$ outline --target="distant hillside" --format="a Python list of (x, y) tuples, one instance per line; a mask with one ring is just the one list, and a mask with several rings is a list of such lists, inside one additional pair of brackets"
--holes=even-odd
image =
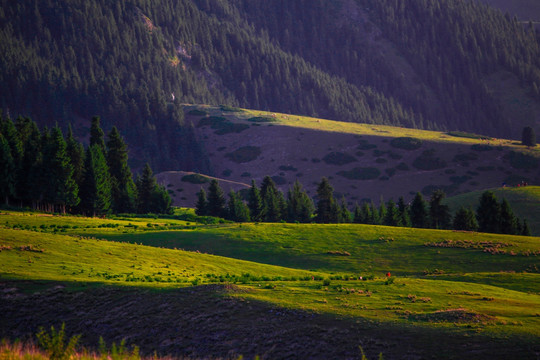
[(32, 0), (21, 2), (0, 0), (0, 107), (14, 117), (20, 114), (31, 116), (42, 125), (52, 126), (57, 122), (65, 128), (70, 122), (82, 137), (92, 115), (100, 114), (105, 131), (116, 125), (131, 145), (133, 166), (138, 167), (147, 160), (157, 170), (183, 170), (209, 172), (208, 163), (182, 113), (181, 103), (219, 104), (321, 117), (341, 121), (391, 125), (425, 129), (458, 130), (518, 139), (524, 126), (537, 126), (540, 116), (540, 51), (538, 36), (520, 23), (487, 6), (473, 2), (452, 0), (396, 2), (392, 0), (294, 0), (288, 1), (272, 0), (255, 2), (248, 0), (132, 0), (113, 2), (103, 0), (58, 2), (50, 0)]
[[(285, 193), (298, 178), (313, 198), (317, 184), (323, 176), (328, 177), (335, 190), (337, 197), (345, 196), (352, 208), (355, 202), (372, 201), (378, 204), (381, 199), (397, 201), (400, 195), (408, 201), (419, 191), (427, 197), (436, 189), (442, 189), (449, 195), (499, 187), (504, 183), (511, 187), (525, 181), (531, 184), (540, 184), (540, 148), (528, 149), (513, 140), (489, 138), (468, 133), (425, 131), (385, 126), (347, 123), (284, 114), (245, 110), (223, 111), (218, 107), (191, 106), (186, 108), (186, 121), (192, 122), (195, 134), (209, 161), (213, 176), (249, 185), (253, 178), (259, 184), (264, 176), (269, 175)], [(188, 186), (196, 192), (201, 187), (182, 180), (186, 173), (170, 173), (158, 174), (158, 179), (173, 192), (173, 201), (177, 205), (194, 207), (196, 199), (195, 193), (188, 191)], [(223, 187), (229, 186), (223, 181)]]

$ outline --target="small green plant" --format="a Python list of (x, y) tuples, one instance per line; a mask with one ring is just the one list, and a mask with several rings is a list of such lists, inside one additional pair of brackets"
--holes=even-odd
[(330, 286), (331, 281), (329, 281), (331, 280), (327, 278), (323, 280), (323, 284), (321, 285), (326, 286)]
[(80, 338), (80, 335), (73, 335), (66, 344), (65, 323), (62, 323), (60, 330), (58, 332), (52, 325), (49, 334), (42, 326), (36, 336), (38, 341), (38, 345), (47, 352), (51, 360), (60, 360), (69, 359), (74, 353), (78, 342)]
[(139, 349), (136, 345), (131, 351), (127, 349), (124, 338), (117, 347), (116, 342), (111, 345), (111, 350), (107, 349), (106, 343), (102, 337), (100, 337), (99, 342), (99, 352), (101, 356), (100, 359), (105, 360), (140, 360)]
[(337, 165), (339, 166), (349, 164), (349, 163), (357, 161), (357, 159), (353, 156), (345, 153), (339, 152), (331, 152), (323, 157), (323, 160), (326, 164)]

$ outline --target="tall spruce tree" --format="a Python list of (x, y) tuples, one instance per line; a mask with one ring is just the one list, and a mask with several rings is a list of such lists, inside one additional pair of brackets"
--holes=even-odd
[(97, 145), (101, 148), (104, 153), (106, 151), (104, 138), (105, 134), (100, 125), (100, 117), (98, 116), (94, 116), (91, 121), (90, 136), (90, 146)]
[(8, 142), (5, 138), (1, 132), (0, 134), (0, 201), (4, 202), (5, 204), (9, 204), (9, 198), (15, 196), (15, 164), (13, 158), (11, 154), (11, 149)]
[(136, 196), (136, 189), (131, 170), (128, 164), (128, 152), (126, 144), (115, 126), (114, 126), (108, 134), (107, 149), (107, 163), (110, 171), (111, 179), (112, 203), (113, 211), (117, 213), (124, 212), (131, 212), (135, 210)]
[(503, 234), (519, 234), (518, 227), (520, 225), (511, 208), (510, 205), (506, 199), (503, 199), (500, 206), (500, 213), (499, 232)]
[(431, 224), (431, 227), (435, 229), (447, 229), (450, 223), (451, 217), (448, 206), (442, 203), (442, 202), (446, 195), (443, 190), (437, 190), (432, 193), (429, 204), (429, 212)]
[(287, 197), (287, 221), (291, 222), (295, 222), (306, 223), (310, 222), (313, 214), (314, 208), (313, 202), (306, 192), (303, 190), (302, 186), (297, 179), (294, 184), (292, 189), (289, 190)]
[(530, 146), (532, 147), (536, 146), (536, 136), (535, 132), (533, 128), (529, 126), (528, 126), (523, 129), (522, 134), (522, 144), (526, 146)]
[(73, 178), (79, 187), (80, 188), (83, 182), (85, 165), (85, 153), (83, 145), (75, 139), (73, 133), (71, 125), (68, 128), (68, 133), (66, 139), (66, 151), (72, 165), (73, 169)]
[(49, 204), (51, 211), (57, 211), (66, 212), (66, 207), (70, 208), (78, 205), (80, 200), (78, 187), (73, 177), (73, 169), (70, 160), (66, 151), (66, 144), (61, 130), (57, 125), (52, 130), (50, 140), (45, 149), (43, 160), (43, 168), (47, 169), (50, 176), (47, 180), (46, 190), (44, 198), (44, 201)]
[(491, 191), (485, 191), (480, 198), (479, 204), (476, 211), (476, 215), (480, 232), (497, 233), (499, 232), (500, 216), (500, 206), (496, 198), (495, 194)]
[(263, 220), (263, 203), (259, 189), (256, 185), (255, 180), (252, 180), (251, 186), (249, 190), (248, 199), (248, 207), (250, 211), (250, 215), (251, 221), (257, 222)]
[(276, 186), (274, 181), (269, 176), (265, 176), (261, 184), (261, 188), (260, 192), (263, 204), (263, 217), (264, 221), (269, 222), (279, 222), (282, 218), (282, 205), (280, 199), (280, 193)]
[(399, 215), (400, 226), (409, 227), (411, 226), (411, 222), (410, 218), (409, 207), (405, 202), (403, 196), (401, 196), (398, 201), (398, 205), (397, 203)]
[(426, 228), (429, 226), (428, 217), (428, 212), (426, 202), (425, 202), (421, 193), (417, 192), (412, 202), (410, 210), (411, 223), (413, 227), (418, 228)]
[(195, 209), (196, 214), (200, 216), (204, 216), (208, 215), (208, 202), (206, 192), (202, 186), (197, 194), (197, 200), (196, 204)]
[(81, 210), (89, 216), (103, 215), (111, 212), (111, 187), (109, 171), (103, 151), (100, 145), (95, 144), (87, 148), (85, 158), (85, 168), (83, 184), (81, 191)]
[(476, 231), (478, 229), (478, 225), (475, 216), (474, 212), (471, 208), (467, 208), (462, 206), (456, 213), (453, 220), (452, 226), (454, 230), (472, 231)]
[(36, 172), (41, 160), (41, 135), (35, 122), (29, 118), (18, 117), (15, 124), (23, 149), (23, 153), (19, 170), (17, 174), (16, 187), (16, 193), (21, 205), (36, 207), (36, 202), (39, 192), (36, 185)]
[(317, 223), (338, 223), (339, 214), (338, 207), (334, 198), (333, 193), (333, 188), (326, 177), (323, 177), (318, 185), (317, 190), (318, 201), (317, 202), (317, 214), (315, 219)]
[(218, 181), (216, 179), (212, 179), (209, 185), (208, 192), (208, 215), (216, 217), (226, 217), (226, 208), (225, 206), (226, 202), (223, 190), (221, 188)]
[(339, 208), (338, 211), (338, 223), (351, 223), (352, 219), (351, 216), (351, 212), (349, 211), (345, 197), (343, 196), (340, 202)]
[(249, 210), (246, 204), (242, 200), (238, 194), (232, 189), (229, 194), (229, 199), (228, 203), (227, 208), (228, 219), (236, 222), (246, 222), (250, 221)]
[(399, 211), (395, 203), (391, 198), (387, 203), (386, 206), (386, 211), (385, 216), (383, 220), (383, 224), (387, 226), (400, 226), (401, 224)]

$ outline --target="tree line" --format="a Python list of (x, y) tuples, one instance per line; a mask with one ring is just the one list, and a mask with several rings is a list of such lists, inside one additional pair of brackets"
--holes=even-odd
[(226, 197), (217, 180), (211, 180), (207, 191), (200, 189), (195, 207), (197, 215), (219, 217), (238, 222), (250, 222), (332, 223), (351, 223), (422, 228), (448, 229), (531, 236), (530, 230), (526, 220), (521, 221), (513, 212), (507, 200), (503, 199), (500, 204), (492, 191), (487, 191), (482, 194), (476, 212), (470, 208), (462, 207), (452, 216), (448, 205), (444, 204), (445, 193), (441, 190), (434, 191), (428, 200), (424, 200), (422, 193), (417, 193), (409, 204), (401, 196), (397, 203), (392, 200), (380, 202), (379, 206), (366, 202), (355, 206), (352, 213), (348, 208), (345, 198), (336, 199), (333, 194), (333, 188), (327, 178), (322, 178), (317, 187), (316, 203), (306, 192), (298, 179), (285, 195), (277, 187), (271, 177), (265, 176), (259, 188), (253, 179), (248, 191), (243, 194), (231, 190)]
[(48, 212), (75, 213), (95, 216), (113, 213), (169, 213), (171, 209), (171, 199), (164, 187), (157, 184), (151, 168), (147, 163), (135, 181), (128, 163), (128, 152), (126, 143), (115, 126), (106, 136), (100, 125), (100, 116), (92, 117), (89, 144), (86, 148), (76, 140), (70, 126), (66, 137), (58, 125), (51, 129), (45, 128), (41, 132), (36, 123), (27, 117), (19, 117), (14, 121), (0, 114), (0, 201), (7, 205), (11, 204)]

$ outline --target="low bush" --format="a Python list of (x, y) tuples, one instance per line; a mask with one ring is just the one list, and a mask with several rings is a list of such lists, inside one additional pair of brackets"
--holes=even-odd
[(287, 181), (284, 177), (280, 176), (271, 176), (272, 180), (274, 181), (276, 185), (283, 185), (287, 183)]
[(433, 150), (426, 150), (418, 157), (414, 160), (413, 165), (416, 168), (422, 170), (435, 170), (445, 168), (447, 164), (445, 161), (435, 156)]
[(286, 171), (297, 171), (298, 169), (290, 165), (284, 166), (286, 165), (281, 165), (279, 168), (279, 170)]
[(194, 109), (190, 111), (189, 110), (188, 115), (197, 116), (205, 116), (209, 114), (205, 111), (197, 109)]
[(463, 154), (456, 154), (454, 157), (453, 161), (455, 162), (459, 162), (474, 161), (478, 159), (478, 154), (474, 153), (467, 153)]
[(365, 168), (361, 167), (357, 167), (353, 169), (348, 171), (341, 171), (336, 174), (351, 180), (371, 180), (375, 179), (379, 177), (381, 173), (377, 168), (371, 167), (367, 167)]
[(202, 184), (210, 182), (210, 179), (207, 177), (200, 174), (189, 174), (191, 175), (186, 175), (181, 178), (182, 183), (183, 182), (186, 182), (194, 184)]
[(349, 163), (357, 161), (357, 159), (353, 156), (345, 153), (339, 152), (331, 152), (323, 157), (323, 160), (326, 164), (337, 165), (339, 166), (349, 164)]
[(245, 146), (225, 155), (228, 158), (232, 161), (238, 163), (246, 163), (255, 160), (261, 153), (260, 147), (252, 146)]
[(248, 119), (249, 122), (259, 123), (263, 123), (276, 122), (276, 119), (266, 116), (260, 116), (258, 117), (253, 117)]
[(360, 144), (357, 147), (358, 150), (368, 150), (373, 149), (377, 147), (377, 145), (371, 144), (366, 140), (359, 140)]
[(402, 162), (403, 163), (398, 164), (396, 167), (397, 170), (404, 171), (409, 171), (410, 169), (408, 165), (406, 163)]
[(539, 159), (529, 154), (518, 152), (512, 151), (504, 156), (505, 159), (510, 161), (511, 166), (516, 169), (524, 169), (529, 170), (538, 168)]
[(422, 145), (422, 140), (416, 138), (408, 137), (398, 137), (400, 138), (395, 138), (389, 143), (392, 147), (410, 151), (415, 150), (421, 147)]

